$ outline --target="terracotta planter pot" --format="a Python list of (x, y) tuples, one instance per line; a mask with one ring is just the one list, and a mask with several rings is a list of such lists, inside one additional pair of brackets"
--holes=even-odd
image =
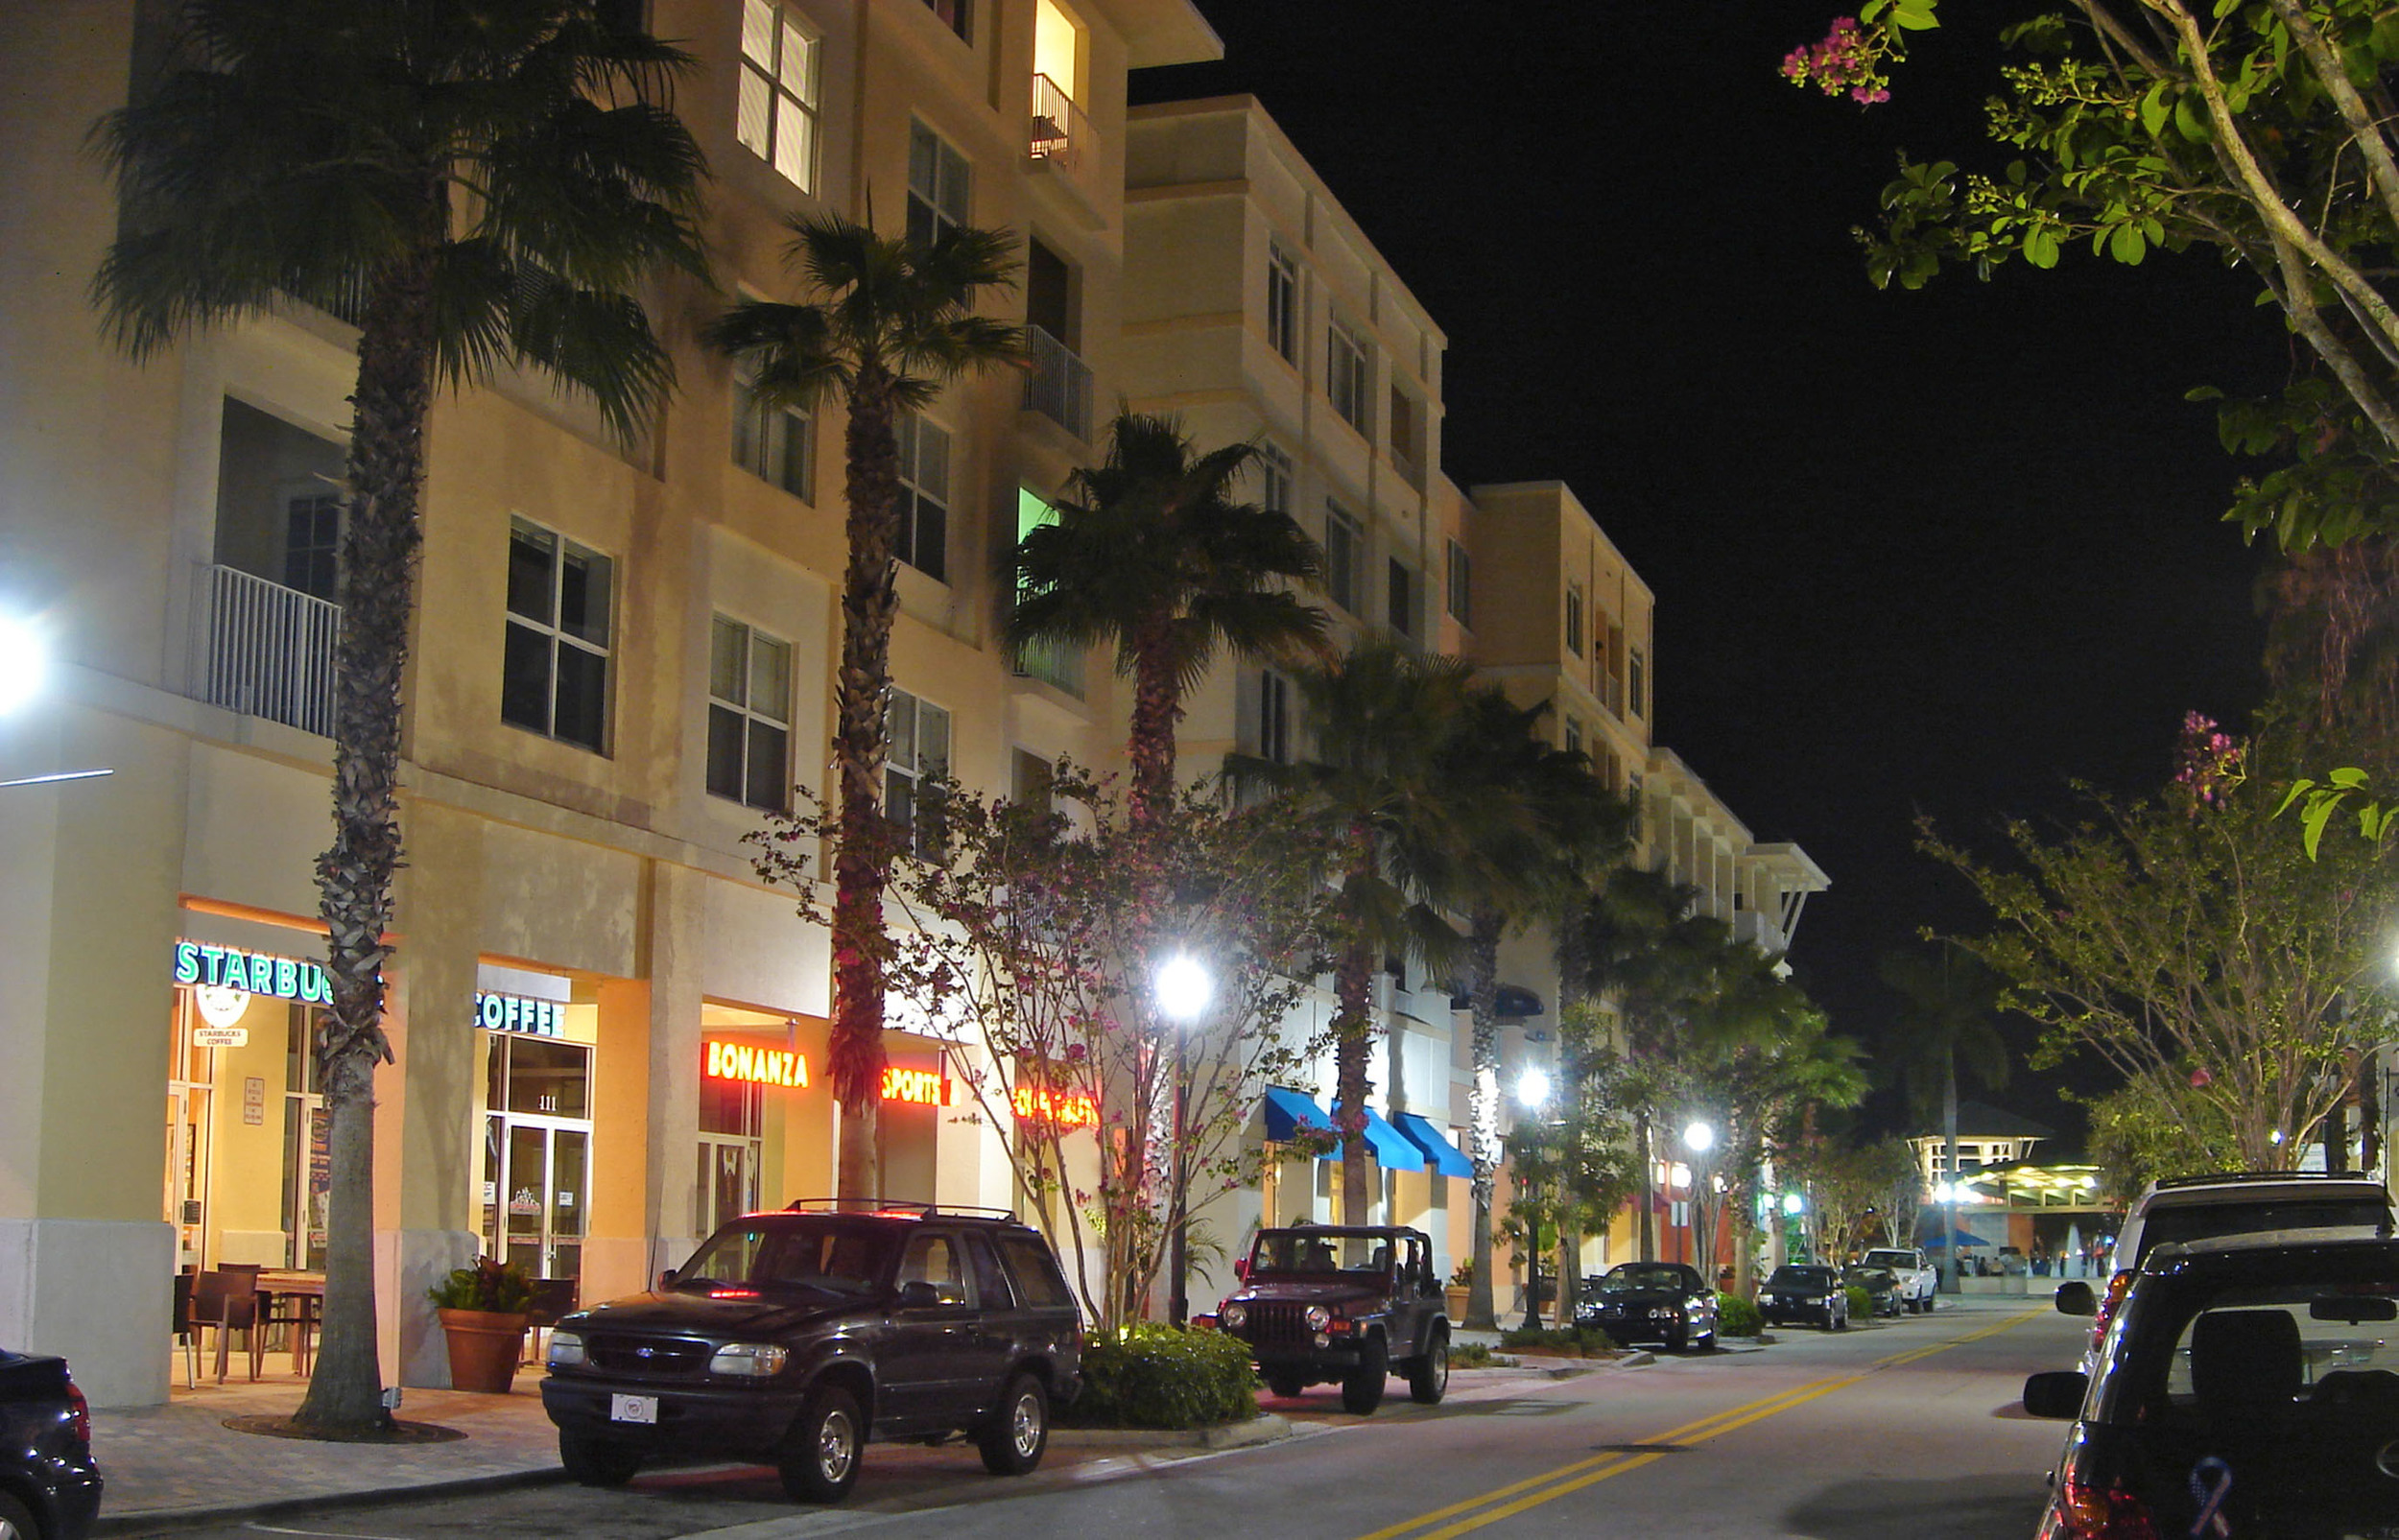
[(441, 1309), (437, 1312), (446, 1337), (452, 1389), (484, 1393), (509, 1393), (519, 1362), (529, 1318), (527, 1314)]
[(1449, 1286), (1444, 1288), (1445, 1313), (1453, 1323), (1463, 1322), (1467, 1311), (1470, 1294), (1470, 1288), (1463, 1286)]

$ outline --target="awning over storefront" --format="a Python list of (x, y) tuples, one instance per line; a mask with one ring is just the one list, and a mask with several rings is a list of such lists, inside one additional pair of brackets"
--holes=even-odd
[[(1278, 1087), (1268, 1087), (1264, 1106), (1267, 1139), (1277, 1142), (1289, 1141), (1300, 1129), (1322, 1133), (1333, 1131), (1333, 1120), (1315, 1100), (1298, 1091)], [(1366, 1136), (1375, 1160), (1387, 1169), (1420, 1170), (1430, 1157), (1426, 1150), (1370, 1109), (1366, 1113)], [(1319, 1159), (1339, 1159), (1341, 1149), (1338, 1144)]]
[(1425, 1157), (1436, 1166), (1437, 1174), (1447, 1177), (1472, 1177), (1473, 1163), (1444, 1133), (1422, 1115), (1408, 1112), (1394, 1114), (1393, 1121), (1403, 1134), (1423, 1150)]

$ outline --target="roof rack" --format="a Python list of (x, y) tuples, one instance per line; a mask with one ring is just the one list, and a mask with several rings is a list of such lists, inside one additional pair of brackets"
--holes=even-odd
[(973, 1220), (995, 1222), (1018, 1222), (1018, 1217), (1013, 1210), (977, 1205), (944, 1205), (914, 1200), (826, 1197), (798, 1198), (786, 1205), (785, 1213), (832, 1213), (898, 1218), (934, 1218)]
[(2206, 1173), (2157, 1179), (2152, 1186), (2159, 1191), (2234, 1181), (2270, 1179), (2374, 1181), (2371, 1173), (2311, 1171), (2245, 1171), (2240, 1172)]

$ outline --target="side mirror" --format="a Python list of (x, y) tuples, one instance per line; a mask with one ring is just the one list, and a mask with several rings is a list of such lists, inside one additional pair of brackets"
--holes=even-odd
[(1233, 1272), (1237, 1279), (1246, 1282), (1249, 1272), (1249, 1264), (1247, 1258), (1236, 1259), (1233, 1265)]
[(661, 1291), (670, 1291), (674, 1286), (676, 1278), (676, 1269), (669, 1268), (661, 1271), (657, 1280), (657, 1289)]
[(2096, 1315), (2097, 1306), (2095, 1292), (2087, 1282), (2072, 1280), (2060, 1284), (2055, 1295), (2055, 1308), (2061, 1314), (2078, 1316)]
[(2022, 1404), (2029, 1414), (2035, 1417), (2071, 1420), (2078, 1414), (2088, 1389), (2088, 1377), (2079, 1371), (2049, 1371), (2029, 1375), (2023, 1389)]
[(902, 1310), (916, 1310), (938, 1308), (941, 1302), (933, 1283), (922, 1280), (911, 1280), (900, 1285), (895, 1307)]

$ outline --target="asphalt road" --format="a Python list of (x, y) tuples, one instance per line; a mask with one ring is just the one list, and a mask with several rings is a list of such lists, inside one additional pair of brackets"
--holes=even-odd
[(653, 1472), (620, 1492), (547, 1486), (435, 1503), (339, 1510), (206, 1532), (245, 1540), (470, 1540), (493, 1534), (627, 1540), (786, 1540), (870, 1529), (877, 1540), (1002, 1540), (1053, 1535), (1087, 1540), (1256, 1535), (1268, 1540), (1506, 1540), (1535, 1536), (1803, 1536), (1817, 1540), (2021, 1540), (2031, 1534), (2063, 1425), (2026, 1419), (2015, 1404), (2025, 1373), (2073, 1364), (2083, 1324), (2016, 1301), (1989, 1301), (1831, 1335), (1789, 1329), (1765, 1352), (1689, 1357), (1556, 1381), (1461, 1376), (1442, 1407), (1413, 1407), (1401, 1386), (1371, 1419), (1344, 1416), (1330, 1386), (1277, 1408), (1303, 1424), (1305, 1435), (1262, 1448), (1167, 1460), (1059, 1448), (1034, 1477), (1009, 1481), (986, 1476), (971, 1448), (873, 1447), (850, 1502), (833, 1510), (791, 1504), (766, 1470), (721, 1468)]

